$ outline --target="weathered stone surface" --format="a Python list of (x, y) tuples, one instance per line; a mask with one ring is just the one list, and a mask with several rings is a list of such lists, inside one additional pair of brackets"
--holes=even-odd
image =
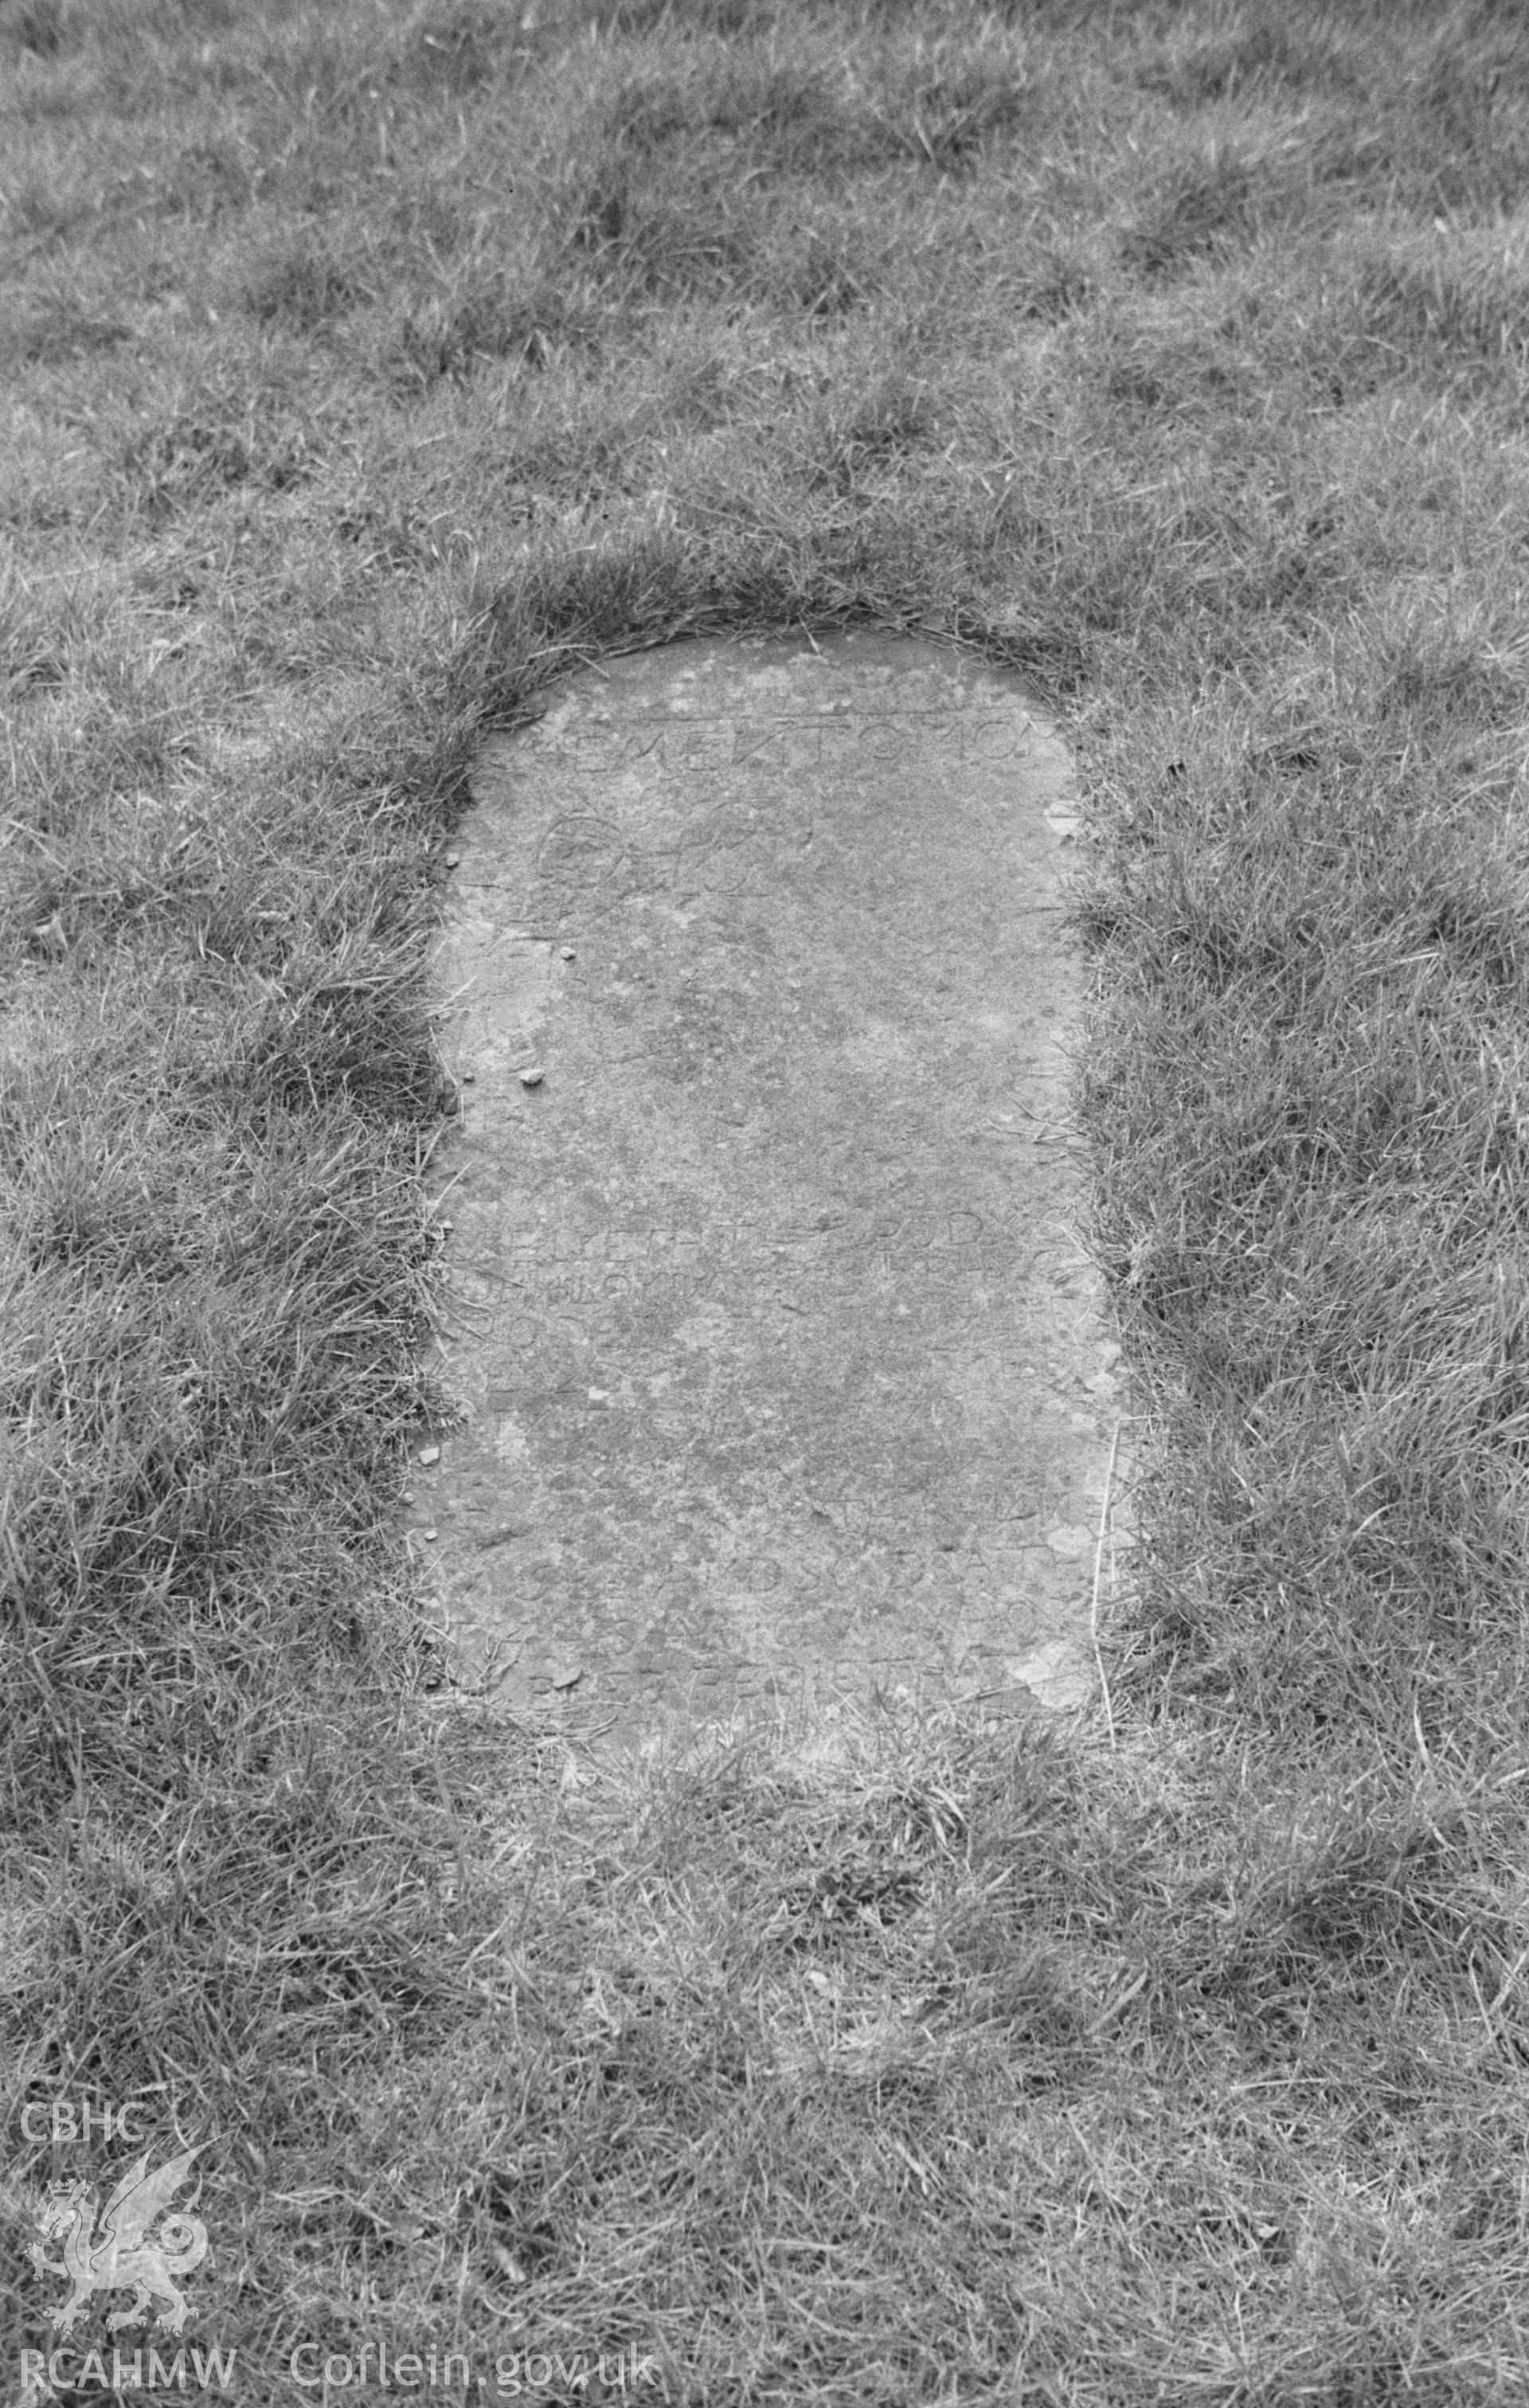
[(414, 1476), (422, 1577), (439, 1593), (458, 1668), (508, 1702), (640, 1723), (668, 1708), (709, 1715), (769, 1689), (1002, 1696), (1028, 1679), (1052, 1699), (1077, 1690), (1115, 1401), (1096, 1284), (1079, 1241), (1079, 1166), (1068, 1144), (1066, 1043), (1075, 1032), (1079, 975), (1060, 937), (1061, 881), (1071, 827), (1069, 761), (1015, 685), (951, 650), (863, 633), (822, 644), (695, 644), (608, 662), (565, 689), (536, 729), (487, 747), (453, 883), (439, 973), (463, 1122), (448, 1147), (450, 1314), (444, 1374), (470, 1418)]

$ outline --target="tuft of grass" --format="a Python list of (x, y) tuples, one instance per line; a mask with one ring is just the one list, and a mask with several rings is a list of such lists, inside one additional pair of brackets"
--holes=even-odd
[[(1525, 34), (1502, 8), (1176, 0), (1165, 9), (667, 0), (526, 6), (12, 0), (0, 9), (5, 439), (0, 442), (0, 681), (6, 703), (0, 1140), (0, 1882), (1, 2355), (38, 2344), (50, 2298), (25, 2258), (45, 2183), (106, 2161), (22, 2133), (24, 2105), (133, 2103), (157, 2151), (205, 2141), (211, 2257), (192, 2284), (197, 2330), (237, 2351), (241, 2398), (290, 2399), (293, 2352), (462, 2351), (481, 2396), (627, 2350), (687, 2401), (1512, 2402), (1523, 2392), (1529, 1340), (1523, 729)], [(429, 1162), (453, 1103), (432, 1040), (434, 887), (483, 730), (522, 724), (602, 649), (860, 619), (941, 635), (1026, 674), (1075, 743), (1087, 811), (1074, 915), (1094, 978), (1078, 1100), (1095, 1170), (1093, 1229), (1135, 1381), (1136, 1573), (1105, 1639), (1116, 1722), (990, 1727), (952, 1713), (739, 1728), (629, 1761), (478, 1713), (450, 1689), (429, 1591), (397, 1538), (410, 1448), (454, 1410), (430, 1368), (437, 1241)]]
[(336, 328), (348, 314), (371, 295), (350, 266), (335, 257), (327, 246), (306, 238), (293, 243), (278, 241), (264, 257), (253, 263), (242, 291), (242, 303), (262, 324), (275, 324), (306, 337)]

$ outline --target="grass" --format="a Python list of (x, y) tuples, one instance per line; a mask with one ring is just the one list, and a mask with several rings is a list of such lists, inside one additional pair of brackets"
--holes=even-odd
[[(198, 2333), (236, 2351), (240, 2401), (294, 2401), (296, 2344), (360, 2361), (350, 2397), (387, 2397), (376, 2348), (463, 2353), (478, 2396), (569, 2397), (578, 2356), (627, 2352), (631, 2393), (693, 2402), (1479, 2403), (1522, 2400), (1529, 2363), (1529, 1922), (1524, 1570), (1529, 1531), (1529, 989), (1522, 831), (1529, 362), (1529, 31), (1511, 7), (1236, 1), (625, 0), (536, 6), (0, 0), (0, 675), (7, 701), (0, 1448), (5, 1455), (0, 2344), (7, 2401), (53, 2298), (24, 2259), (42, 2186), (98, 2157), (23, 2137), (26, 2103), (138, 2101), (158, 2150), (205, 2138), (211, 2258), (190, 2284)], [(1095, 1159), (1094, 1245), (1110, 1281), (1138, 1406), (1137, 1586), (1107, 1641), (1119, 1745), (1092, 1722), (999, 1733), (961, 1717), (741, 1730), (692, 1756), (608, 1764), (450, 1705), (395, 1536), (409, 1435), (450, 1407), (422, 1369), (437, 1257), (426, 1166), (448, 1113), (425, 969), (438, 867), (480, 731), (524, 721), (560, 671), (608, 645), (863, 617), (944, 633), (1028, 674), (1078, 750), (1091, 838), (1078, 915), (1095, 969), (1079, 1102)]]

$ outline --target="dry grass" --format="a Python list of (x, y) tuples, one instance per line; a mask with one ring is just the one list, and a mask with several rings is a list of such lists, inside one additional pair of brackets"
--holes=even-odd
[[(212, 2258), (191, 2284), (197, 2332), (236, 2351), (241, 2401), (293, 2401), (292, 2348), (372, 2356), (350, 2396), (383, 2397), (376, 2347), (464, 2352), (481, 2396), (569, 2397), (573, 2356), (636, 2349), (675, 2401), (1510, 2403), (1525, 2388), (1526, 2102), (1526, 1136), (1523, 535), (1529, 506), (1529, 36), (1511, 7), (1365, 6), (680, 0), (550, 6), (0, 0), (0, 677), (7, 703), (0, 1440), (5, 1463), (0, 2374), (8, 2400), (52, 2298), (24, 2260), (40, 2185), (89, 2157), (21, 2137), (26, 2102), (141, 2100), (157, 2145), (206, 2138)], [(1139, 1594), (1107, 1644), (1121, 1745), (1086, 1727), (997, 1735), (959, 1720), (741, 1733), (694, 1757), (615, 1767), (449, 1707), (395, 1538), (408, 1435), (448, 1406), (421, 1369), (436, 1250), (422, 1172), (446, 1110), (423, 973), (437, 864), (480, 728), (522, 721), (563, 667), (606, 644), (860, 616), (945, 631), (1030, 674), (1079, 749), (1093, 850), (1079, 913), (1099, 972), (1081, 1105), (1097, 1160), (1097, 1226), (1141, 1408)]]

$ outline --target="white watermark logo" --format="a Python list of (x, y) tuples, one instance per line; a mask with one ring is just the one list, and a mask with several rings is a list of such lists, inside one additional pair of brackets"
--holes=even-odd
[[(71, 2286), (65, 2299), (49, 2313), (55, 2330), (67, 2339), (95, 2293), (132, 2288), (132, 2305), (107, 2316), (107, 2331), (148, 2323), (151, 2308), (158, 2307), (157, 2329), (179, 2335), (184, 2329), (189, 2305), (177, 2283), (207, 2255), (208, 2238), (203, 2222), (188, 2213), (166, 2214), (170, 2201), (184, 2182), (200, 2144), (150, 2170), (146, 2150), (116, 2184), (97, 2222), (97, 2195), (79, 2178), (51, 2187), (36, 2219), (45, 2241), (58, 2240), (62, 2255), (50, 2258), (42, 2243), (33, 2243), (28, 2258), (38, 2273), (62, 2276)], [(200, 2199), (199, 2183), (190, 2205)]]
[[(207, 2228), (192, 2211), (202, 2197), (201, 2170), (192, 2197), (174, 2207), (206, 2143), (151, 2163), (148, 2146), (111, 2186), (102, 2208), (98, 2186), (79, 2173), (54, 2181), (36, 2207), (35, 2226), (40, 2236), (26, 2254), (42, 2282), (65, 2286), (46, 2312), (54, 2338), (47, 2348), (22, 2347), (18, 2355), (19, 2401), (43, 2403), (73, 2393), (229, 2389), (236, 2352), (180, 2344), (193, 2307), (180, 2285), (209, 2255)], [(29, 2101), (19, 2113), (20, 2130), (31, 2144), (118, 2140), (144, 2143), (145, 2105), (61, 2098)], [(154, 2337), (146, 2350), (135, 2342), (126, 2348), (115, 2338), (124, 2329), (152, 2326)], [(79, 2326), (90, 2327), (98, 2304), (104, 2313), (105, 2335), (75, 2337)]]

